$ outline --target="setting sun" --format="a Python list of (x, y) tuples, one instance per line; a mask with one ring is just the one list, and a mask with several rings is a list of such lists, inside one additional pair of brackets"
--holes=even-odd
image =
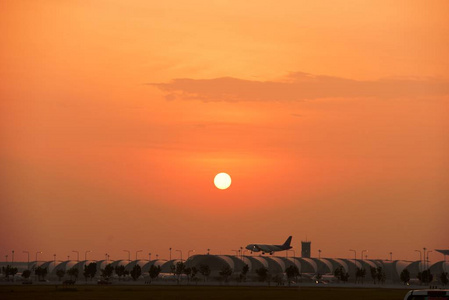
[(220, 173), (215, 176), (214, 181), (215, 186), (219, 189), (221, 189), (223, 190), (228, 188), (231, 184), (231, 177), (226, 173)]

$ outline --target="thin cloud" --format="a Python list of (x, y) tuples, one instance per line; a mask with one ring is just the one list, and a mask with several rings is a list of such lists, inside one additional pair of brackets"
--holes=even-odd
[(186, 100), (221, 101), (235, 102), (242, 101), (299, 101), (311, 99), (345, 97), (408, 98), (449, 95), (449, 82), (441, 79), (431, 77), (421, 78), (416, 77), (386, 78), (371, 81), (355, 80), (329, 76), (306, 74), (308, 73), (297, 72), (285, 77), (283, 81), (256, 81), (227, 77), (208, 79), (193, 79), (185, 78), (175, 79), (168, 83), (151, 83), (147, 84), (157, 88), (164, 92), (167, 100), (182, 99)]

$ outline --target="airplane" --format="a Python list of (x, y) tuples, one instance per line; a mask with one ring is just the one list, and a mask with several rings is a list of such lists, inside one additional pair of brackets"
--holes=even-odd
[(289, 236), (283, 245), (276, 245), (256, 244), (250, 244), (246, 246), (246, 249), (250, 250), (252, 254), (254, 252), (258, 252), (262, 251), (262, 254), (269, 253), (271, 256), (274, 252), (288, 250), (292, 248), (290, 245), (293, 236)]

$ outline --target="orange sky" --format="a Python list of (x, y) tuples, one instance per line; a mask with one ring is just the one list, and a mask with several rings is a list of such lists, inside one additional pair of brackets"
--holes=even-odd
[[(279, 243), (292, 234), (297, 255), (301, 238), (312, 240), (312, 254), (333, 257), (353, 257), (347, 249), (368, 250), (369, 257), (384, 259), (391, 250), (396, 258), (417, 259), (416, 248), (448, 248), (449, 174), (449, 61), (449, 3), (445, 1), (83, 1), (0, 1), (0, 220), (0, 260), (14, 248), (17, 259), (26, 259), (21, 250), (44, 251), (41, 259), (64, 258), (74, 250), (93, 250), (89, 257), (101, 259), (107, 251), (113, 260), (126, 257), (122, 249), (141, 250), (168, 258), (168, 248), (205, 252), (208, 247), (212, 253), (234, 253), (230, 250), (253, 242)], [(234, 183), (224, 192), (213, 187), (214, 175), (220, 172), (230, 173)]]

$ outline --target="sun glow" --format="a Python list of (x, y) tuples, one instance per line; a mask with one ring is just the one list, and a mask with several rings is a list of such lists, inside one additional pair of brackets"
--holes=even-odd
[(228, 188), (231, 184), (231, 177), (226, 173), (220, 173), (216, 175), (214, 179), (214, 183), (217, 188), (223, 190)]

